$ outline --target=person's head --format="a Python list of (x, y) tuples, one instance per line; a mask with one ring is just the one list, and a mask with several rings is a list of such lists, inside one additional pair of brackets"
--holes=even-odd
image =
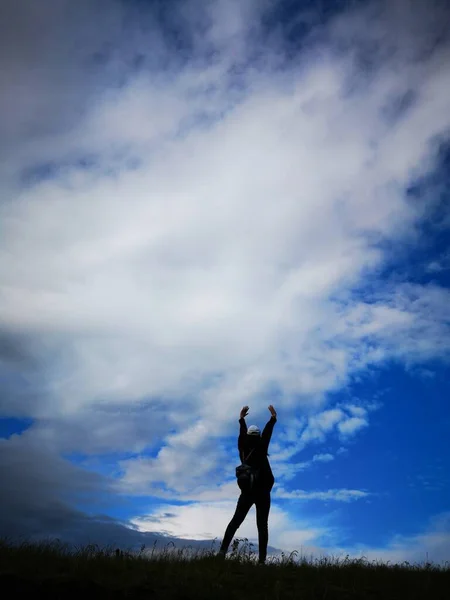
[(252, 436), (252, 438), (259, 438), (261, 434), (260, 429), (255, 425), (250, 425), (252, 426), (248, 427), (247, 434), (248, 436)]

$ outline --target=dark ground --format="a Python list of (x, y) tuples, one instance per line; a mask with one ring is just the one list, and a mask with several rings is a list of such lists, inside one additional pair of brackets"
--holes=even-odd
[(450, 598), (450, 568), (430, 564), (416, 565), (387, 565), (360, 560), (356, 561), (326, 559), (310, 561), (286, 557), (262, 567), (255, 565), (247, 551), (232, 553), (229, 559), (219, 560), (212, 551), (190, 556), (189, 551), (165, 549), (159, 553), (143, 549), (140, 553), (118, 553), (113, 549), (101, 549), (95, 546), (71, 549), (56, 543), (36, 544), (15, 544), (0, 541), (0, 588), (4, 598), (89, 599), (158, 599), (173, 600), (292, 599), (324, 600), (345, 599), (416, 599), (437, 600)]

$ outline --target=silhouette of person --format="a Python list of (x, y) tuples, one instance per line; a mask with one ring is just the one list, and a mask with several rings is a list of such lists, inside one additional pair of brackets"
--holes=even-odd
[(277, 413), (271, 404), (268, 408), (271, 414), (271, 418), (265, 426), (262, 434), (257, 426), (253, 425), (247, 429), (245, 419), (249, 410), (248, 406), (243, 407), (240, 413), (240, 431), (238, 441), (238, 448), (241, 461), (258, 470), (258, 475), (251, 492), (242, 491), (237, 503), (234, 515), (227, 527), (219, 552), (220, 556), (224, 557), (234, 535), (245, 519), (252, 505), (256, 505), (256, 518), (258, 531), (259, 553), (259, 563), (264, 564), (267, 556), (268, 534), (268, 522), (271, 500), (271, 491), (275, 481), (268, 458), (268, 449), (274, 426), (277, 420)]

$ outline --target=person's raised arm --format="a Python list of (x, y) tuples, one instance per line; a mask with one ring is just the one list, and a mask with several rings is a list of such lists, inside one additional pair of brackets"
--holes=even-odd
[(271, 418), (270, 419), (265, 426), (261, 436), (263, 445), (267, 452), (269, 446), (274, 426), (277, 420), (277, 414), (272, 404), (268, 408), (271, 414)]
[(249, 406), (245, 406), (241, 409), (239, 421), (240, 427), (240, 431), (238, 439), (238, 448), (240, 457), (242, 453), (244, 448), (244, 441), (247, 434), (247, 426), (245, 421), (245, 417), (247, 416), (249, 410)]

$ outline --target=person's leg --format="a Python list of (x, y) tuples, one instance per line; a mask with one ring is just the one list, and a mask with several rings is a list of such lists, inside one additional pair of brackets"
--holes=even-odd
[(219, 552), (220, 555), (225, 555), (233, 537), (247, 515), (254, 502), (252, 495), (241, 493), (240, 497), (239, 497), (234, 515), (226, 529), (222, 543)]
[(264, 563), (267, 555), (268, 537), (268, 520), (271, 502), (270, 490), (266, 491), (261, 491), (255, 499), (256, 509), (256, 516), (258, 532), (259, 552), (259, 563)]

